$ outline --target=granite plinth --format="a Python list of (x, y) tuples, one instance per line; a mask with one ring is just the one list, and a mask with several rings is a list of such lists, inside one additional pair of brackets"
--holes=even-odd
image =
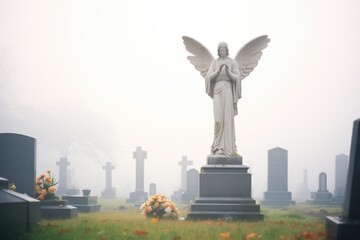
[(330, 217), (330, 216), (326, 218), (325, 223), (325, 228), (327, 232), (327, 239), (332, 240), (358, 240), (360, 235), (360, 221), (358, 220), (354, 220), (338, 217)]
[(242, 157), (240, 156), (235, 156), (217, 155), (209, 155), (207, 158), (207, 164), (210, 165), (242, 165)]
[(62, 199), (68, 201), (71, 206), (77, 207), (79, 212), (93, 212), (100, 211), (101, 208), (99, 204), (97, 204), (97, 196), (62, 196)]
[(294, 202), (291, 198), (291, 192), (285, 191), (268, 191), (264, 192), (264, 200), (262, 201), (261, 202), (262, 205), (278, 207), (290, 205), (295, 205), (295, 200)]
[(68, 201), (62, 200), (45, 200), (41, 201), (41, 214), (42, 218), (47, 219), (69, 219), (76, 218), (78, 214), (78, 209), (75, 207), (71, 205), (67, 205)]
[(263, 220), (263, 214), (260, 213), (260, 206), (256, 204), (255, 200), (251, 198), (251, 174), (247, 173), (248, 167), (243, 165), (230, 164), (228, 165), (207, 165), (202, 167), (199, 176), (199, 197), (195, 199), (195, 202), (191, 204), (187, 218), (191, 220), (212, 219), (244, 220), (253, 221), (259, 221)]
[(309, 199), (306, 201), (308, 204), (325, 205), (331, 205), (338, 204), (334, 201), (332, 193), (328, 192), (325, 192), (319, 191), (317, 192), (311, 192), (311, 199)]
[(148, 193), (147, 192), (143, 192), (137, 191), (139, 192), (131, 192), (130, 195), (129, 199), (126, 200), (127, 203), (132, 203), (141, 204), (146, 201), (148, 197)]
[(102, 191), (101, 197), (103, 198), (110, 199), (115, 199), (116, 197), (116, 189), (114, 188), (107, 188), (109, 189), (104, 189), (106, 190)]

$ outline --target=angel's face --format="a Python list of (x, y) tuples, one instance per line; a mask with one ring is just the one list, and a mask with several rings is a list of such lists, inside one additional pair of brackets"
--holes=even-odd
[(224, 47), (220, 47), (219, 51), (220, 57), (226, 57), (227, 55), (227, 49)]

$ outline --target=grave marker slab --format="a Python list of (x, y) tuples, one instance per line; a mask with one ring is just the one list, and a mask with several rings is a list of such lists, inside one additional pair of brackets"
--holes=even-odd
[(55, 163), (59, 166), (59, 174), (58, 187), (57, 194), (60, 195), (66, 195), (67, 191), (67, 172), (68, 174), (67, 168), (70, 164), (67, 160), (67, 158), (65, 157), (61, 157), (59, 161)]
[(344, 201), (343, 208), (343, 215), (340, 217), (327, 217), (325, 222), (325, 226), (327, 233), (328, 239), (332, 240), (339, 239), (347, 239), (345, 240), (359, 239), (360, 233), (360, 165), (360, 119), (356, 119), (358, 120), (354, 121), (350, 154), (350, 158), (348, 170), (346, 188)]
[(182, 202), (187, 203), (188, 203), (195, 200), (196, 196), (197, 198), (199, 194), (199, 171), (198, 171), (195, 169), (189, 169), (191, 170), (187, 171), (187, 181), (186, 190), (182, 195)]
[(296, 203), (292, 199), (291, 194), (288, 190), (288, 151), (279, 147), (268, 150), (268, 191), (264, 192), (264, 199), (261, 203), (265, 205), (277, 207), (275, 206), (284, 206), (294, 204)]
[(156, 194), (156, 184), (155, 183), (151, 183), (149, 186), (149, 195), (152, 196)]
[(349, 158), (346, 154), (340, 154), (335, 157), (335, 180), (334, 199), (335, 201), (341, 204), (344, 200), (345, 196), (345, 192), (347, 175), (348, 172)]
[(18, 134), (10, 133), (0, 133), (0, 176), (15, 184), (17, 188), (17, 192), (21, 193), (25, 193), (29, 196), (35, 198), (35, 190), (36, 166), (36, 139), (28, 136)]
[(84, 212), (88, 213), (91, 212), (95, 212), (100, 211), (100, 206), (97, 202), (97, 196), (90, 196), (90, 191), (91, 190), (87, 189), (89, 191), (85, 191), (83, 190), (84, 195), (82, 196), (62, 196), (62, 200), (64, 200), (68, 201), (68, 203), (77, 208), (79, 212)]

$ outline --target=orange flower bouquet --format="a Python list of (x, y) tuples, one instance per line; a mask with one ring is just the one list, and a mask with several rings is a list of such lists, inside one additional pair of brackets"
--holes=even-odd
[(159, 218), (177, 219), (179, 214), (179, 212), (174, 203), (168, 200), (167, 199), (164, 195), (157, 195), (150, 196), (149, 200), (141, 205), (140, 209), (145, 216), (147, 217), (154, 218)]
[(49, 170), (48, 169), (47, 174), (41, 174), (36, 180), (35, 192), (37, 200), (52, 199), (58, 199), (55, 195), (55, 193), (57, 189), (55, 186), (56, 186), (57, 182), (55, 177), (51, 175), (51, 171)]

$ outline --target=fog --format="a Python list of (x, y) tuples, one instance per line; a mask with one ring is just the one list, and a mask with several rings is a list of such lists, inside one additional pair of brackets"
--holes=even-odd
[(119, 197), (127, 198), (135, 188), (135, 161), (133, 153), (138, 145), (148, 153), (145, 162), (145, 191), (152, 182), (157, 183), (157, 192), (170, 196), (181, 185), (179, 160), (185, 155), (195, 163), (189, 167), (199, 170), (204, 165), (212, 143), (213, 129), (212, 99), (206, 94), (204, 80), (186, 58), (189, 54), (182, 43), (183, 34), (192, 37), (203, 43), (215, 57), (217, 44), (222, 41), (228, 42), (231, 58), (247, 41), (266, 33), (271, 40), (255, 70), (242, 83), (242, 96), (238, 104), (239, 114), (235, 118), (236, 135), (238, 151), (252, 174), (253, 196), (260, 198), (267, 187), (267, 151), (275, 147), (281, 147), (288, 150), (288, 188), (294, 195), (303, 180), (303, 170), (307, 168), (310, 191), (317, 191), (319, 172), (327, 172), (329, 192), (334, 190), (335, 156), (339, 154), (349, 154), (353, 121), (360, 117), (360, 14), (360, 2), (354, 0), (288, 1), (169, 1), (163, 0), (137, 1), (66, 1), (0, 0), (0, 132), (14, 132), (37, 138), (37, 174), (51, 168), (58, 174), (59, 169), (55, 162), (61, 157), (69, 157), (72, 183), (77, 189), (90, 188), (99, 196), (105, 185), (105, 172), (102, 168), (108, 160), (116, 167), (113, 171), (113, 184)]

